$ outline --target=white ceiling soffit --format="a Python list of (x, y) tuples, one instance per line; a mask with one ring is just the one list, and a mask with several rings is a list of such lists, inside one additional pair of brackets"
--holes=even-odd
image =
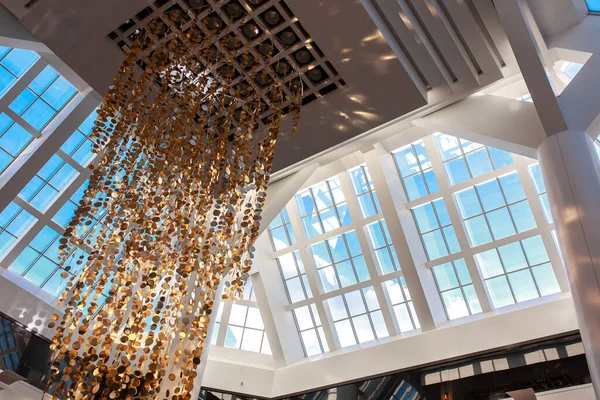
[[(455, 101), (485, 85), (518, 73), (513, 55), (491, 0), (285, 0), (285, 4), (318, 47), (345, 84), (307, 104), (303, 109), (298, 133), (294, 139), (287, 136), (279, 142), (274, 163), (274, 171), (282, 170), (358, 136), (392, 120)], [(111, 83), (125, 55), (108, 35), (147, 8), (169, 7), (177, 2), (184, 8), (189, 5), (188, 0), (149, 1), (143, 0), (0, 0), (35, 35), (91, 86), (102, 95)], [(233, 0), (243, 4), (248, 0)]]

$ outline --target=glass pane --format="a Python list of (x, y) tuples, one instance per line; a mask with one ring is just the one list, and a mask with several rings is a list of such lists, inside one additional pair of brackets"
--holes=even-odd
[(395, 159), (401, 175), (403, 177), (413, 174), (419, 171), (419, 168), (417, 160), (412, 148), (412, 145), (408, 145), (393, 153)]
[(378, 265), (382, 274), (387, 274), (395, 271), (394, 265), (390, 256), (390, 252), (389, 252), (388, 248), (383, 248), (376, 251), (376, 257)]
[(419, 231), (422, 233), (428, 232), (439, 227), (439, 225), (431, 202), (426, 204), (412, 209)]
[(482, 312), (482, 310), (475, 290), (473, 285), (469, 285), (464, 287), (463, 286), (463, 290), (467, 300), (468, 305), (470, 309), (471, 313), (475, 314), (476, 313)]
[(455, 157), (460, 156), (461, 152), (459, 145), (458, 139), (455, 137), (443, 134), (436, 134), (434, 136), (443, 160), (448, 160)]
[(543, 263), (550, 261), (549, 260), (542, 238), (538, 235), (527, 239), (522, 240), (522, 244), (524, 248), (526, 256), (528, 260), (530, 266)]
[(427, 185), (429, 193), (434, 193), (439, 191), (439, 186), (433, 170), (431, 169), (424, 172), (423, 175)]
[(460, 252), (460, 246), (453, 227), (448, 227), (442, 229), (443, 233), (447, 243), (450, 254), (454, 254)]
[(482, 149), (472, 152), (466, 155), (467, 162), (472, 173), (473, 177), (476, 177), (492, 171), (493, 169), (489, 158), (486, 149), (482, 147)]
[(369, 311), (372, 311), (376, 310), (380, 308), (376, 293), (374, 287), (370, 287), (364, 288), (362, 291)]
[[(29, 247), (26, 247), (21, 253), (9, 267), (8, 269), (16, 273), (17, 274), (22, 275), (33, 263), (39, 256), (40, 254), (36, 251)], [(2, 235), (2, 240), (4, 237)]]
[(0, 67), (0, 97), (4, 95), (17, 79), (7, 70), (4, 68)]
[(466, 181), (471, 179), (470, 175), (463, 157), (461, 157), (454, 160), (450, 161), (445, 164), (446, 172), (449, 179), (451, 185), (455, 185)]
[(309, 190), (306, 190), (296, 195), (296, 199), (302, 216), (305, 216), (311, 214), (315, 211), (313, 201)]
[(349, 172), (350, 173), (355, 191), (356, 194), (361, 194), (369, 191), (369, 186), (366, 180), (363, 172), (361, 166)]
[(394, 306), (393, 308), (395, 316), (401, 332), (405, 332), (412, 331), (414, 328), (409, 312), (407, 305), (405, 303), (399, 304)]
[(2, 60), (2, 64), (10, 71), (15, 75), (20, 77), (23, 74), (40, 58), (35, 52), (28, 50), (15, 48)]
[(23, 115), (23, 119), (29, 123), (32, 127), (39, 131), (41, 131), (50, 121), (57, 113), (47, 104), (43, 100), (38, 99)]
[(312, 238), (323, 234), (323, 230), (322, 228), (317, 214), (313, 214), (303, 218), (303, 221), (308, 238)]
[(313, 194), (315, 201), (318, 210), (322, 210), (333, 206), (333, 204), (327, 183), (324, 182), (312, 189)]
[(318, 268), (332, 264), (331, 258), (329, 252), (326, 242), (321, 242), (311, 246), (312, 253), (315, 261)]
[(357, 235), (355, 231), (350, 231), (344, 234), (344, 235), (346, 242), (350, 251), (351, 256), (356, 256), (362, 254), (362, 251), (358, 239)]
[(302, 284), (299, 277), (295, 277), (285, 282), (290, 298), (290, 302), (294, 303), (306, 299), (303, 289)]
[(295, 262), (294, 257), (292, 253), (288, 253), (278, 258), (282, 273), (285, 279), (289, 279), (290, 278), (298, 275), (298, 273)]
[(433, 271), (440, 291), (444, 291), (459, 286), (458, 280), (453, 268), (452, 263), (446, 263), (441, 265), (433, 267)]
[(426, 169), (431, 168), (431, 163), (423, 141), (421, 140), (420, 140), (414, 143), (413, 142), (414, 149), (422, 169)]
[(494, 308), (502, 307), (508, 305), (514, 304), (514, 300), (507, 281), (505, 276), (500, 276), (486, 281), (486, 285), (492, 301)]
[(465, 223), (469, 237), (472, 247), (478, 246), (493, 241), (486, 221), (483, 215), (465, 221)]
[(243, 334), (243, 338), (241, 348), (243, 350), (255, 352), (260, 352), (264, 332), (262, 331), (250, 329), (245, 329)]
[(515, 242), (498, 248), (499, 253), (503, 264), (507, 272), (510, 272), (525, 268), (528, 266), (526, 259), (522, 250), (519, 242)]
[(30, 89), (39, 95), (43, 93), (55, 80), (59, 75), (53, 67), (47, 66), (29, 85)]
[(515, 229), (507, 209), (503, 207), (502, 209), (496, 210), (486, 214), (486, 216), (494, 238), (496, 240), (513, 235), (516, 233)]
[(552, 267), (550, 263), (546, 263), (532, 268), (532, 271), (536, 282), (542, 296), (544, 296), (560, 292), (560, 287), (557, 281)]
[(441, 230), (437, 230), (422, 236), (422, 240), (429, 260), (434, 260), (442, 257), (448, 255), (448, 251), (445, 244)]
[(332, 257), (334, 262), (338, 262), (349, 258), (348, 250), (347, 250), (345, 242), (342, 236), (338, 236), (327, 240), (329, 245), (331, 252)]
[(360, 315), (362, 316), (351, 318), (358, 338), (359, 343), (364, 343), (375, 339), (375, 338), (368, 315)]
[(454, 265), (458, 275), (461, 284), (463, 285), (471, 283), (471, 279), (466, 263), (464, 259), (459, 259), (454, 261)]
[(338, 204), (336, 207), (342, 226), (346, 226), (352, 223), (352, 219), (346, 203), (342, 203), (344, 204)]
[(543, 194), (539, 196), (539, 197), (542, 208), (547, 222), (549, 223), (553, 223), (553, 217), (551, 213), (551, 209), (549, 203), (548, 197), (546, 193)]
[(449, 319), (454, 319), (464, 317), (469, 315), (469, 311), (468, 309), (460, 288), (458, 288), (445, 292), (441, 293), (442, 298), (444, 302)]
[(386, 281), (385, 286), (391, 303), (394, 305), (405, 301), (404, 296), (402, 290), (398, 281), (394, 279), (395, 280)]
[(377, 211), (374, 204), (370, 194), (366, 193), (358, 198), (362, 213), (364, 218), (367, 218), (377, 214)]
[(333, 267), (330, 266), (319, 270), (319, 274), (325, 293), (339, 288)]
[(520, 180), (516, 172), (511, 174), (500, 177), (499, 180), (502, 186), (502, 189), (504, 193), (508, 203), (513, 203), (525, 199), (526, 197), (525, 193)]
[(495, 179), (476, 186), (483, 207), (485, 212), (492, 210), (502, 207), (506, 204), (505, 202), (497, 180)]
[(330, 187), (332, 194), (334, 203), (339, 204), (345, 201), (342, 188), (338, 177), (337, 176), (332, 178), (327, 181)]
[(534, 164), (529, 167), (531, 177), (534, 183), (534, 185), (538, 194), (545, 193), (546, 191), (545, 185), (543, 179), (540, 166), (539, 164)]
[(26, 89), (10, 104), (9, 108), (17, 114), (22, 115), (31, 105), (36, 99), (36, 95), (28, 89)]
[(488, 150), (492, 159), (495, 169), (499, 169), (512, 164), (513, 160), (511, 154), (508, 152), (491, 147), (488, 147)]
[(354, 268), (357, 274), (358, 278), (359, 281), (362, 282), (366, 281), (370, 279), (370, 276), (366, 262), (363, 256), (358, 256), (360, 257), (353, 258), (352, 261), (354, 265)]
[(231, 324), (242, 326), (244, 326), (246, 320), (246, 316), (248, 308), (249, 307), (237, 304), (233, 304), (232, 307), (229, 322)]
[(411, 201), (426, 196), (428, 193), (427, 188), (425, 182), (421, 173), (402, 179), (405, 187), (408, 200)]
[(65, 78), (61, 76), (54, 82), (42, 96), (43, 99), (52, 107), (56, 110), (60, 110), (75, 94), (76, 90)]
[(451, 222), (447, 209), (443, 200), (439, 199), (434, 201), (433, 200), (433, 204), (439, 221), (440, 226), (447, 226), (451, 224)]
[(56, 264), (44, 257), (42, 257), (34, 264), (28, 272), (24, 275), (26, 279), (38, 286), (41, 286), (50, 276), (57, 268)]
[(482, 210), (474, 188), (470, 188), (459, 192), (458, 191), (455, 195), (463, 220), (471, 217), (482, 213)]
[(312, 328), (311, 330), (305, 331), (301, 333), (302, 338), (306, 352), (306, 356), (310, 356), (322, 353), (316, 331)]
[(370, 314), (370, 315), (375, 331), (377, 338), (379, 338), (388, 337), (389, 335), (383, 316), (381, 311), (376, 311)]
[(524, 232), (533, 229), (537, 227), (535, 220), (527, 200), (509, 206), (511, 214), (515, 223), (518, 232)]
[(21, 151), (33, 140), (33, 136), (22, 127), (16, 123), (11, 126), (11, 127), (0, 139), (0, 146), (9, 154), (14, 157), (18, 156)]
[(501, 262), (495, 249), (492, 249), (485, 252), (481, 253), (475, 255), (476, 260), (482, 274), (485, 279), (498, 275), (503, 274), (504, 272)]
[(372, 245), (376, 249), (386, 246), (387, 244), (385, 240), (384, 234), (379, 223), (376, 223), (368, 225), (368, 230)]
[(357, 283), (357, 281), (351, 261), (347, 260), (340, 263), (335, 264), (335, 268), (338, 274), (339, 279), (342, 287), (346, 287)]
[(308, 306), (304, 306), (293, 310), (298, 324), (298, 328), (302, 331), (308, 329), (313, 328), (314, 326)]
[(365, 305), (360, 291), (354, 291), (348, 293), (344, 295), (349, 312), (350, 316), (354, 316), (366, 313)]
[(248, 327), (256, 329), (264, 330), (264, 326), (260, 312), (258, 308), (250, 307), (248, 310), (247, 320), (246, 323), (246, 327)]
[(335, 323), (335, 328), (341, 347), (345, 347), (350, 346), (357, 344), (353, 332), (351, 325), (349, 320), (344, 320)]
[(333, 207), (326, 210), (320, 212), (320, 214), (323, 225), (325, 232), (329, 232), (336, 229), (340, 227), (340, 224), (334, 208)]
[(525, 301), (539, 297), (530, 271), (527, 269), (509, 274), (508, 277), (512, 288), (516, 298), (518, 303), (519, 302)]

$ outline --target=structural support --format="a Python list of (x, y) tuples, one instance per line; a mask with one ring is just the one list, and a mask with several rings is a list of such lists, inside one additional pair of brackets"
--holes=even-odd
[(539, 159), (568, 275), (580, 330), (586, 353), (590, 373), (597, 397), (600, 398), (600, 324), (600, 246), (600, 176), (600, 162), (592, 139), (583, 132), (565, 131), (550, 137), (542, 143), (538, 151)]

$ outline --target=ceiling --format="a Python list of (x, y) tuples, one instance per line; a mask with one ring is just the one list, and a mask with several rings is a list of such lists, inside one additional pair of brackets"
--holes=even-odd
[[(321, 54), (307, 66), (307, 70), (322, 64), (328, 77), (327, 84), (334, 82), (335, 90), (318, 95), (303, 108), (298, 133), (293, 139), (288, 132), (279, 143), (274, 162), (274, 171), (291, 170), (304, 160), (356, 138), (388, 122), (438, 109), (504, 77), (512, 76), (518, 73), (513, 55), (491, 0), (286, 0), (282, 6), (280, 0), (264, 0), (264, 9), (275, 6), (280, 10), (289, 9), (285, 23), (291, 26), (298, 20), (306, 34), (300, 38), (310, 47), (313, 42)], [(189, 7), (189, 0), (126, 0), (77, 0), (0, 0), (37, 38), (47, 46), (77, 74), (98, 92), (104, 95), (125, 56), (117, 44), (141, 25), (135, 16), (148, 7), (154, 12), (169, 8), (176, 3), (183, 8)], [(260, 7), (260, 0), (236, 0), (251, 13), (255, 2)], [(135, 24), (122, 25), (131, 18)], [(205, 0), (214, 6), (216, 0)]]

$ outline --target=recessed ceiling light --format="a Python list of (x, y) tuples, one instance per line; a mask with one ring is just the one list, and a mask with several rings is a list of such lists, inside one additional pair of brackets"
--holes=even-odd
[(260, 31), (258, 27), (253, 23), (248, 23), (243, 27), (243, 31), (246, 36), (251, 39), (254, 38), (259, 35)]
[(305, 64), (311, 61), (311, 54), (305, 49), (301, 49), (295, 53), (294, 57), (298, 63), (299, 62), (301, 64)]
[(231, 3), (233, 4), (228, 4), (226, 7), (226, 11), (228, 15), (232, 17), (233, 19), (237, 19), (240, 18), (243, 14), (243, 10), (240, 5), (236, 3)]
[(205, 6), (206, 4), (205, 0), (189, 0), (188, 2), (191, 8), (199, 8)]
[(221, 26), (221, 20), (216, 16), (211, 16), (208, 18), (207, 25), (210, 30), (218, 30)]
[(276, 72), (280, 75), (287, 75), (290, 70), (290, 66), (287, 62), (283, 61), (278, 63), (277, 64), (275, 68)]
[(295, 34), (291, 31), (284, 31), (280, 36), (281, 41), (285, 44), (287, 45), (291, 45), (295, 42), (297, 38)]
[(310, 70), (306, 73), (310, 80), (317, 82), (323, 79), (323, 71), (319, 68), (315, 68)]
[(273, 10), (268, 10), (264, 15), (264, 19), (269, 25), (274, 26), (278, 24), (281, 20), (281, 17), (279, 13)]
[(265, 42), (264, 41), (261, 45), (260, 43), (259, 49), (260, 53), (264, 56), (272, 55), (273, 49), (273, 45), (269, 43)]

